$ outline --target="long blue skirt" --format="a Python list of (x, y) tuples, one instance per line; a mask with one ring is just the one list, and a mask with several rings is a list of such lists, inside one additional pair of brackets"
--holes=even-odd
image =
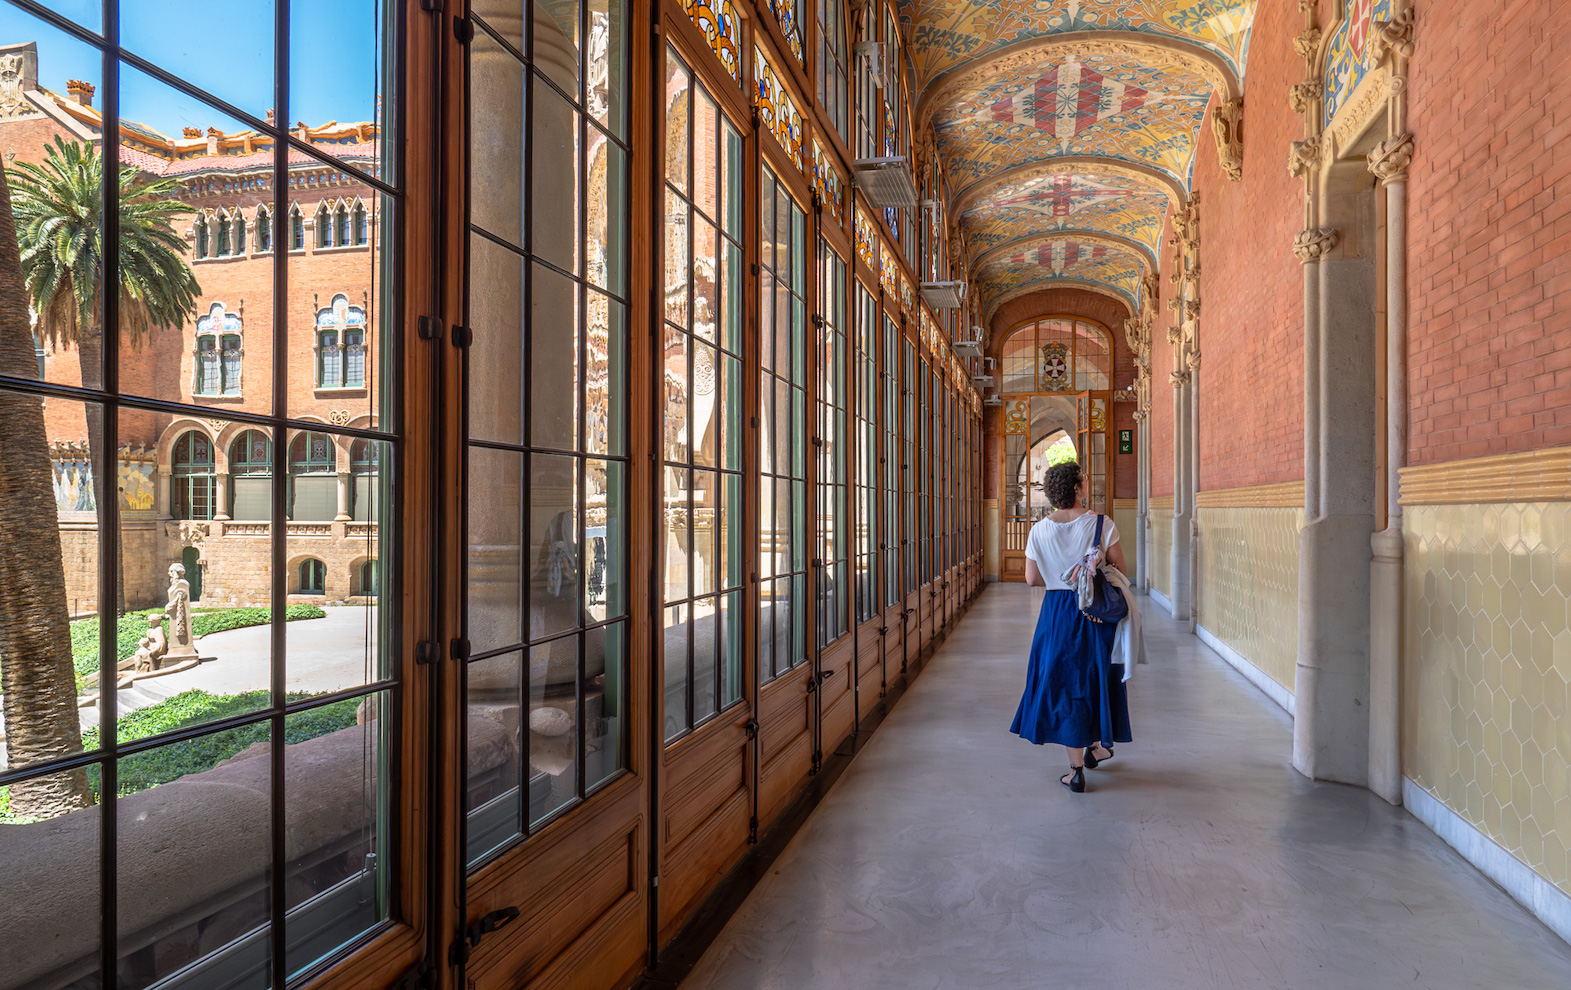
[(1110, 657), (1117, 626), (1113, 624), (1092, 622), (1080, 613), (1075, 592), (1064, 590), (1046, 591), (1031, 647), (1025, 689), (1010, 730), (1035, 744), (1053, 743), (1077, 749), (1101, 740), (1104, 744), (1131, 742), (1126, 688)]

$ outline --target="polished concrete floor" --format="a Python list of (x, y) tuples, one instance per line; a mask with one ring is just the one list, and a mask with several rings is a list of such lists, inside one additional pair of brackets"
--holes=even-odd
[(1076, 796), (1056, 782), (1066, 762), (1062, 748), (1032, 746), (1007, 732), (1022, 686), (1024, 657), (1040, 592), (997, 584), (987, 589), (681, 986), (695, 990), (1063, 988), (1534, 988), (1571, 989), (1571, 949), (1417, 821), (1362, 789), (1309, 782), (1292, 770), (1290, 719), (1248, 682), (1149, 603), (1151, 666), (1139, 668), (1130, 689), (1135, 742), (1090, 776), (1090, 792)]

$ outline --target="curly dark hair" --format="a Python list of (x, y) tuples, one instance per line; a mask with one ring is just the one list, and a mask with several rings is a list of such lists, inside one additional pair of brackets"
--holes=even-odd
[(1043, 485), (1049, 503), (1057, 510), (1073, 508), (1077, 501), (1077, 493), (1082, 481), (1082, 473), (1080, 465), (1072, 460), (1051, 466), (1046, 472)]

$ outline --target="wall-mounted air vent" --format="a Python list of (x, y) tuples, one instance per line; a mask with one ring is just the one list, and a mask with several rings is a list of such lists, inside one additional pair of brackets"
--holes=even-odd
[(856, 186), (863, 191), (872, 205), (877, 208), (898, 208), (915, 209), (919, 200), (908, 159), (904, 156), (859, 159), (854, 164), (854, 178)]
[(955, 309), (963, 306), (967, 285), (962, 281), (948, 281), (944, 282), (922, 282), (921, 293), (925, 301), (935, 309)]

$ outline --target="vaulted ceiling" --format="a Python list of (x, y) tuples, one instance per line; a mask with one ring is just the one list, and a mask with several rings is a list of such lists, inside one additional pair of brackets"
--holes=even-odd
[(930, 120), (949, 184), (951, 214), (965, 235), (984, 314), (1006, 298), (1059, 285), (1080, 285), (1112, 294), (1138, 309), (1143, 273), (1154, 273), (1162, 255), (1163, 215), (1188, 197), (1205, 111), (1214, 93), (1222, 100), (1239, 98), (1256, 0), (899, 0), (907, 28), (919, 123)]

